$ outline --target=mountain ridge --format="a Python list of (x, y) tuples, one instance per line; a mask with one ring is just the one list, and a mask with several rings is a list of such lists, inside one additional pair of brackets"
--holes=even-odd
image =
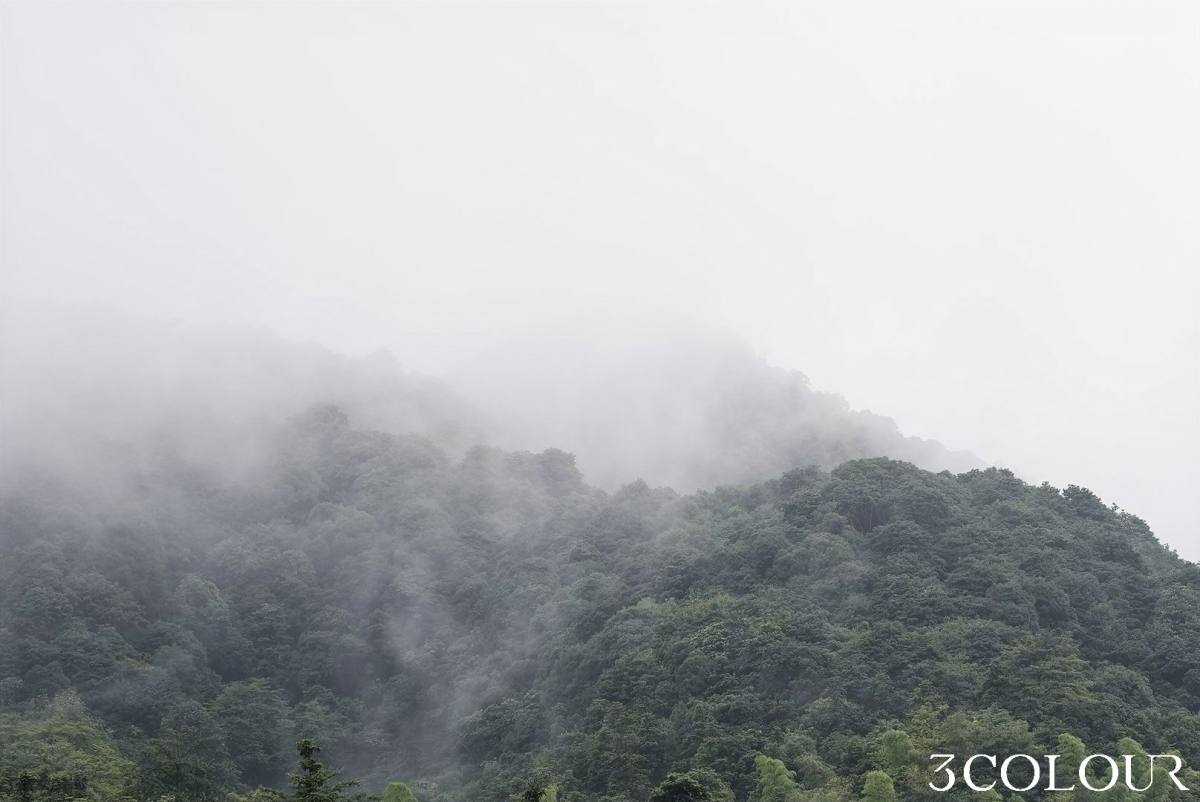
[[(501, 799), (541, 783), (568, 800), (647, 800), (672, 772), (705, 779), (714, 794), (765, 802), (760, 754), (795, 774), (797, 799), (851, 800), (868, 772), (883, 770), (906, 798), (922, 798), (923, 764), (886, 764), (881, 745), (897, 731), (919, 747), (957, 743), (974, 751), (1049, 748), (1062, 732), (1099, 747), (1130, 737), (1152, 750), (1179, 749), (1192, 766), (1200, 757), (1200, 568), (1163, 549), (1143, 521), (1105, 505), (1086, 489), (1029, 486), (1003, 469), (935, 474), (886, 458), (851, 461), (830, 472), (804, 467), (763, 483), (685, 494), (635, 481), (611, 493), (589, 487), (565, 451), (509, 452), (481, 445), (454, 459), (427, 439), (359, 429), (336, 406), (313, 407), (279, 433), (269, 471), (251, 486), (199, 481), (169, 465), (138, 497), (103, 507), (79, 497), (3, 495), (0, 740), (10, 766), (27, 759), (49, 726), (99, 727), (113, 782), (141, 796), (205, 800), (248, 785), (280, 783), (293, 737), (317, 737), (333, 760), (377, 788), (390, 779), (420, 783), (422, 800)], [(62, 760), (94, 764), (97, 754), (79, 747)], [(188, 754), (183, 775), (162, 756)]]

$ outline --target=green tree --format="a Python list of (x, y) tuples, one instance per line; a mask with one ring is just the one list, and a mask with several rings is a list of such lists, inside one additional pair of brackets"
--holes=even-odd
[(918, 755), (908, 734), (902, 730), (889, 730), (882, 735), (880, 741), (880, 756), (884, 767), (892, 776), (901, 776), (911, 770), (918, 762)]
[(143, 757), (141, 768), (142, 792), (151, 796), (166, 795), (174, 796), (178, 802), (208, 802), (222, 797), (235, 783), (236, 771), (226, 751), (223, 731), (209, 712), (195, 700), (188, 700), (173, 707), (162, 719), (159, 735), (151, 741)]
[(302, 739), (296, 746), (300, 759), (299, 770), (288, 777), (293, 789), (292, 799), (296, 802), (339, 802), (343, 800), (359, 800), (368, 798), (364, 793), (349, 794), (349, 790), (359, 785), (358, 780), (338, 781), (339, 772), (327, 768), (316, 758), (321, 750), (312, 739)]
[(867, 802), (896, 802), (896, 794), (892, 777), (887, 772), (875, 770), (868, 773), (865, 780), (862, 801)]
[(382, 798), (382, 802), (417, 802), (417, 798), (408, 785), (402, 782), (392, 782), (387, 785), (384, 791)]
[(242, 781), (251, 785), (275, 785), (283, 776), (287, 740), (291, 727), (288, 708), (281, 694), (265, 680), (256, 679), (226, 684), (212, 703), (212, 711), (224, 731), (227, 748), (240, 772)]
[(231, 794), (229, 802), (287, 802), (287, 796), (278, 790), (267, 788), (256, 788), (244, 794)]
[[(108, 734), (89, 713), (75, 693), (68, 690), (43, 706), (35, 707), (21, 715), (13, 713), (0, 713), (0, 767), (6, 779), (24, 774), (28, 777), (58, 785), (83, 782), (90, 797), (115, 802), (133, 799), (134, 766), (116, 749)], [(12, 789), (0, 790), (0, 799), (8, 799), (4, 794)]]
[(700, 780), (689, 773), (673, 773), (668, 774), (664, 781), (655, 788), (650, 797), (650, 802), (706, 802), (709, 798), (707, 790)]
[(795, 774), (780, 760), (759, 754), (754, 760), (758, 779), (756, 802), (800, 802), (803, 798), (803, 791), (795, 781)]
[(513, 797), (516, 802), (557, 802), (557, 796), (558, 788), (557, 784), (539, 782), (535, 781), (526, 785), (523, 791)]
[(650, 797), (650, 802), (733, 802), (734, 797), (730, 787), (709, 769), (696, 769), (686, 772), (670, 772), (662, 783), (656, 787)]

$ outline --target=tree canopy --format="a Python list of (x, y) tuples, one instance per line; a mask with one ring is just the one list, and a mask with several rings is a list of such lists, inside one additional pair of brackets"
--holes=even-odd
[[(337, 800), (352, 792), (329, 773), (332, 764), (397, 802), (506, 801), (531, 789), (565, 802), (721, 800), (885, 802), (925, 797), (930, 752), (1071, 752), (1130, 746), (1200, 762), (1200, 569), (1163, 548), (1143, 522), (1077, 487), (1030, 486), (1003, 469), (934, 474), (886, 458), (850, 461), (831, 471), (801, 468), (766, 482), (683, 495), (636, 481), (611, 494), (589, 487), (564, 452), (513, 453), (480, 446), (452, 456), (425, 439), (358, 429), (336, 408), (320, 407), (297, 419), (273, 443), (267, 470), (235, 480), (196, 470), (177, 454), (160, 453), (119, 497), (59, 493), (52, 482), (0, 495), (0, 768), (63, 778), (86, 775), (92, 798), (207, 802), (233, 792), (309, 800)], [(297, 740), (303, 764), (287, 781)]]

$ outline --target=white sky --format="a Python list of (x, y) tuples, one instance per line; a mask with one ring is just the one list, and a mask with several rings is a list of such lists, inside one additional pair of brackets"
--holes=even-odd
[(1200, 361), (1200, 2), (631, 3), (5, 3), (0, 6), (0, 289), (6, 296), (106, 303), (186, 319), (249, 321), (355, 353), (389, 346), (415, 367), (438, 370), (472, 337), (577, 314), (699, 317), (738, 330), (778, 364), (803, 370), (817, 386), (896, 419), (903, 429), (1008, 465), (1029, 479), (1082, 484), (1142, 516), (1187, 556), (1200, 559)]

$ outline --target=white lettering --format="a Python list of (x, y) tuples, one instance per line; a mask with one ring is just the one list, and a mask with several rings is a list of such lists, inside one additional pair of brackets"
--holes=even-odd
[[(1107, 791), (1113, 788), (1116, 784), (1119, 778), (1119, 769), (1116, 761), (1110, 756), (1098, 754), (1094, 754), (1088, 756), (1081, 762), (1078, 773), (1080, 781), (1087, 789), (1096, 792)], [(1111, 775), (1108, 783), (1101, 787), (1095, 787), (1091, 786), (1088, 779), (1087, 768), (1092, 759), (1102, 759), (1109, 764)]]
[(997, 759), (995, 755), (976, 754), (967, 759), (964, 765), (963, 772), (963, 778), (966, 784), (971, 790), (979, 792), (993, 789), (996, 784), (995, 780), (986, 786), (975, 785), (972, 775), (972, 765), (976, 759), (985, 759), (994, 770)]
[(1125, 770), (1125, 784), (1131, 790), (1137, 792), (1144, 792), (1150, 789), (1153, 784), (1153, 773), (1155, 756), (1149, 756), (1150, 764), (1148, 773), (1149, 779), (1145, 787), (1141, 788), (1136, 787), (1135, 782), (1135, 772), (1133, 766), (1133, 755), (1123, 755)]
[[(1003, 762), (1001, 766), (1001, 779), (1005, 787), (1011, 791), (1022, 792), (1030, 790), (1037, 785), (1040, 779), (1040, 766), (1036, 759), (1029, 755), (1023, 754), (1018, 754), (1007, 757)], [(1014, 787), (1010, 781), (1008, 773), (1011, 762), (1018, 758), (1022, 758), (1028, 761), (1033, 770), (1033, 775), (1028, 785), (1024, 787)]]
[(1075, 784), (1065, 788), (1057, 787), (1057, 768), (1056, 764), (1060, 756), (1056, 754), (1045, 755), (1048, 762), (1048, 766), (1049, 784), (1046, 789), (1048, 791), (1070, 791), (1076, 788)]
[(933, 772), (945, 771), (947, 776), (946, 783), (943, 787), (938, 787), (931, 782), (928, 784), (931, 789), (938, 792), (945, 792), (952, 788), (955, 780), (953, 771), (948, 767), (955, 759), (955, 755), (939, 754), (931, 754), (930, 760), (946, 758)]
[(1161, 754), (1159, 755), (1152, 755), (1148, 756), (1153, 760), (1155, 758), (1170, 758), (1173, 762), (1174, 768), (1169, 771), (1168, 775), (1179, 790), (1189, 790), (1175, 775), (1183, 768), (1183, 761), (1179, 756), (1171, 754)]

